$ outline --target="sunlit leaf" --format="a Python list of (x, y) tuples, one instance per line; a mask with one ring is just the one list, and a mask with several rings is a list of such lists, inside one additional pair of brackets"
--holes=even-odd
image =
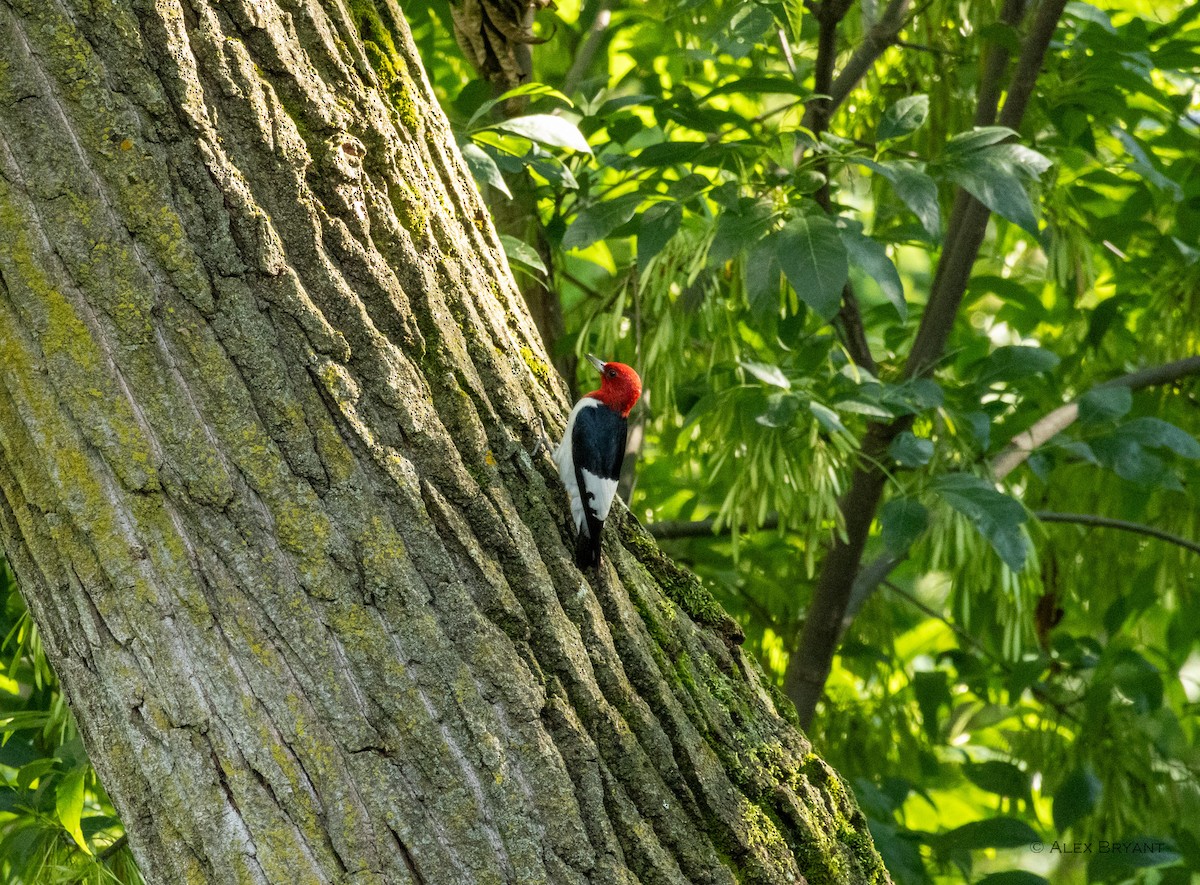
[(490, 128), (512, 133), (549, 146), (562, 147), (586, 153), (592, 153), (586, 140), (575, 125), (561, 117), (547, 114), (533, 114), (509, 119), (493, 124)]
[(84, 797), (84, 780), (87, 770), (86, 766), (76, 766), (67, 771), (58, 782), (56, 793), (56, 810), (60, 822), (81, 850), (89, 854), (93, 853), (83, 835), (80, 826)]
[(562, 245), (565, 250), (584, 248), (607, 236), (620, 226), (631, 219), (642, 201), (641, 196), (634, 194), (596, 204), (581, 211), (572, 223), (563, 237)]
[(501, 234), (500, 241), (509, 260), (544, 275), (547, 271), (545, 265), (535, 249), (527, 244), (509, 235)]
[(551, 97), (564, 103), (568, 107), (573, 107), (573, 104), (567, 96), (546, 84), (530, 82), (518, 86), (508, 90), (497, 98), (484, 101), (476, 110), (465, 125), (468, 130), (481, 118), (493, 108), (502, 103), (518, 97)]
[(743, 361), (738, 364), (757, 379), (769, 385), (789, 390), (792, 384), (779, 367), (751, 361)]

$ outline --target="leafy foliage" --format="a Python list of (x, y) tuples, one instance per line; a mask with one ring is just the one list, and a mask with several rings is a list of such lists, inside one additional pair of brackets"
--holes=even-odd
[(48, 664), (37, 633), (4, 561), (0, 558), (0, 628), (5, 638), (0, 650), (0, 798), (0, 881), (18, 883), (95, 883), (110, 882), (141, 883), (141, 879), (123, 837), (123, 829), (90, 764), (55, 677)]

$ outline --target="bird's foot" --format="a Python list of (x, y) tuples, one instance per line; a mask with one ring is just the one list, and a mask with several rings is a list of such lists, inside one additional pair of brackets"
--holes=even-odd
[(552, 445), (545, 432), (544, 422), (542, 418), (538, 417), (538, 428), (534, 446), (529, 452), (530, 458), (537, 458), (544, 451), (548, 452), (552, 449)]

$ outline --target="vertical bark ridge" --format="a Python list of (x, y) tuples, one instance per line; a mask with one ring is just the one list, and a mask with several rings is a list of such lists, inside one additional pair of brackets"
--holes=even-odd
[(567, 520), (553, 468), (524, 453), (534, 415), (560, 425), (566, 405), (424, 76), (396, 4), (296, 2), (71, 3), (4, 0), (0, 12), (0, 535), (148, 880), (170, 882), (600, 882), (867, 881), (885, 877), (855, 808), (774, 706), (699, 587), (666, 568), (632, 524), (608, 537), (609, 568), (587, 586), (563, 543)]

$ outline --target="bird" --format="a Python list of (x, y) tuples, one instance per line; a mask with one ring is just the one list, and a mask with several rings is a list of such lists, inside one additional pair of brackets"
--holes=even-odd
[(620, 362), (605, 362), (588, 353), (587, 358), (601, 373), (601, 388), (584, 395), (571, 410), (563, 437), (552, 456), (570, 498), (571, 511), (576, 530), (576, 562), (579, 569), (599, 567), (601, 554), (601, 532), (616, 493), (626, 446), (628, 415), (642, 393), (642, 382), (636, 370)]

